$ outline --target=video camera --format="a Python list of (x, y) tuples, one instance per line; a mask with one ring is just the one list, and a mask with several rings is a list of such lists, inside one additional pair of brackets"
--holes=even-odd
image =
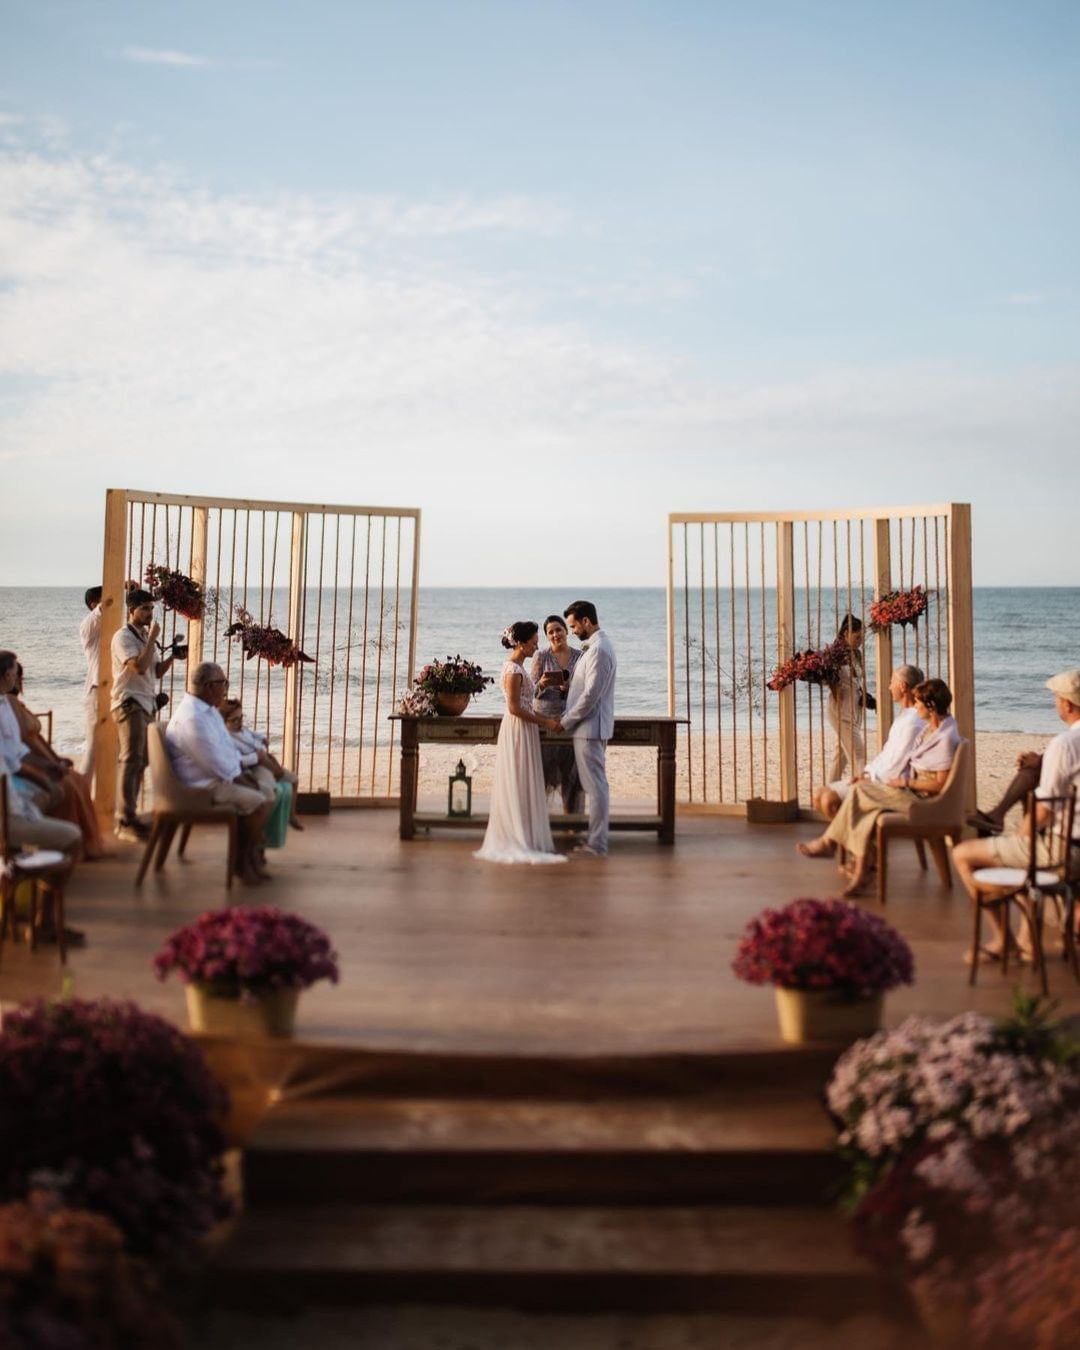
[(158, 643), (159, 650), (163, 658), (171, 657), (176, 660), (182, 662), (187, 660), (189, 652), (187, 634), (177, 633), (169, 644)]

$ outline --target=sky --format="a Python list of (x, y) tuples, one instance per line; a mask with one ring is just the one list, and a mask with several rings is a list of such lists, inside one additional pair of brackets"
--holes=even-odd
[(1080, 4), (1039, 0), (858, 0), (697, 0), (209, 0), (0, 0), (0, 584), (90, 584), (100, 567), (104, 490), (110, 486), (222, 496), (421, 507), (423, 584), (663, 585), (667, 511), (781, 510), (972, 502), (976, 585), (1075, 585), (1080, 436)]

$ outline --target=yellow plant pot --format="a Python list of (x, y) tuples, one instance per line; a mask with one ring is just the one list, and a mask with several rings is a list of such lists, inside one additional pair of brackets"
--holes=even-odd
[(189, 1021), (192, 1031), (219, 1034), (264, 1037), (287, 1037), (292, 1036), (300, 990), (295, 989), (277, 989), (269, 991), (252, 1000), (222, 997), (211, 993), (201, 986), (189, 984), (185, 989)]
[(826, 1042), (845, 1045), (880, 1030), (884, 997), (882, 993), (852, 1000), (833, 990), (809, 991), (776, 987), (775, 992), (782, 1040), (789, 1043)]
[(908, 1287), (919, 1316), (933, 1345), (956, 1350), (969, 1342), (968, 1326), (970, 1307), (963, 1291), (959, 1286), (950, 1296), (948, 1291), (943, 1292), (939, 1282), (930, 1282), (916, 1277)]

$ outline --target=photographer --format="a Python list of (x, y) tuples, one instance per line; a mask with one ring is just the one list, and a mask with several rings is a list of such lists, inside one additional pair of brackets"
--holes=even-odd
[(173, 652), (159, 659), (158, 641), (161, 626), (153, 619), (154, 599), (146, 590), (132, 589), (127, 596), (128, 623), (113, 636), (111, 647), (112, 667), (112, 716), (118, 727), (121, 780), (116, 829), (117, 836), (130, 842), (144, 841), (149, 835), (148, 828), (138, 820), (137, 805), (147, 761), (147, 728), (160, 705), (155, 683), (171, 668), (174, 657), (182, 651), (174, 645)]

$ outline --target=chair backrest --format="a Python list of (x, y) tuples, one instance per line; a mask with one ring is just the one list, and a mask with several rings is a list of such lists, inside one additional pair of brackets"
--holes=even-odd
[[(1074, 785), (1066, 795), (1039, 799), (1034, 791), (1028, 795), (1026, 806), (1029, 847), (1028, 870), (1028, 885), (1036, 885), (1036, 873), (1055, 872), (1057, 881), (1064, 882), (1067, 878), (1070, 866), (1077, 790)], [(1049, 821), (1040, 829), (1037, 809), (1040, 805), (1049, 812)]]
[(10, 847), (8, 781), (6, 774), (0, 774), (0, 862), (8, 862), (12, 856), (12, 851)]
[(176, 775), (169, 755), (163, 730), (159, 724), (151, 723), (147, 729), (147, 740), (148, 756), (155, 810), (180, 812), (205, 809), (210, 802), (207, 790), (191, 787), (182, 783)]
[(970, 771), (970, 745), (966, 739), (960, 739), (945, 782), (940, 792), (929, 798), (915, 802), (909, 816), (912, 823), (929, 824), (954, 824), (958, 826), (963, 823), (966, 809), (968, 778)]

